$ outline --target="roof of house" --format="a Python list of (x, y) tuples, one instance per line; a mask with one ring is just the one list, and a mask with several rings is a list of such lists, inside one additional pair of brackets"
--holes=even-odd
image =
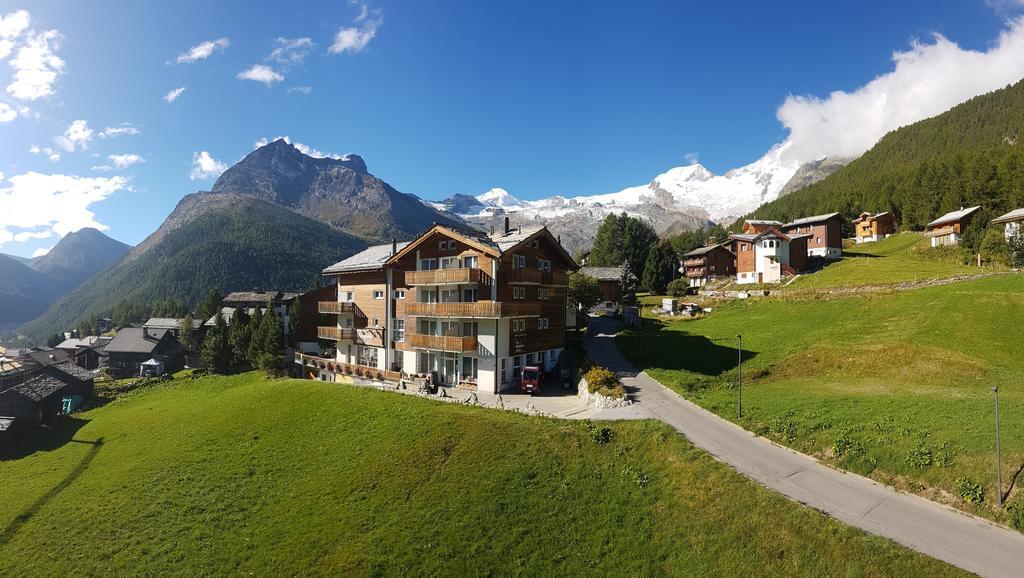
[(892, 214), (887, 211), (882, 213), (873, 214), (869, 212), (865, 212), (861, 214), (858, 218), (852, 220), (851, 222), (856, 223), (867, 220), (873, 220)]
[[(63, 362), (47, 367), (48, 370), (58, 371), (81, 381), (88, 381), (94, 379), (92, 372), (81, 367), (72, 362)], [(57, 375), (56, 377), (60, 378), (61, 376)]]
[(782, 226), (783, 224), (782, 222), (774, 220), (766, 220), (750, 219), (745, 220), (745, 224), (760, 225), (775, 225)]
[(222, 304), (231, 303), (270, 303), (276, 301), (288, 301), (294, 298), (298, 294), (294, 293), (288, 293), (277, 291), (263, 292), (265, 291), (251, 291), (247, 292), (234, 292), (230, 293), (222, 299)]
[(997, 218), (992, 221), (994, 223), (1007, 223), (1020, 221), (1024, 221), (1024, 208), (1020, 208), (1009, 212)]
[(594, 278), (599, 281), (620, 281), (625, 268), (623, 267), (582, 267), (580, 272)]
[(772, 227), (757, 234), (731, 234), (729, 239), (739, 240), (749, 242), (753, 242), (763, 237), (770, 236), (777, 237), (787, 241), (802, 239), (811, 237), (813, 235), (807, 233), (801, 234), (787, 234), (783, 233), (776, 228)]
[(941, 225), (958, 222), (980, 209), (980, 206), (965, 208), (956, 211), (952, 211), (927, 224), (926, 227), (935, 227)]
[(806, 217), (794, 220), (783, 226), (786, 228), (805, 225), (822, 222), (841, 216), (838, 212)]
[(507, 233), (503, 230), (488, 236), (488, 240), (494, 245), (503, 253), (513, 248), (517, 245), (528, 239), (544, 229), (544, 226), (534, 226), (530, 227), (519, 227), (510, 229)]
[(46, 348), (39, 348), (28, 353), (29, 357), (41, 365), (46, 366), (71, 360), (70, 356), (66, 351), (48, 347)]
[(401, 242), (395, 244), (389, 243), (372, 246), (326, 268), (322, 272), (327, 274), (376, 270), (382, 268), (384, 264), (395, 252), (400, 251), (411, 242)]
[(684, 253), (684, 257), (693, 257), (702, 256), (708, 253), (717, 248), (722, 248), (731, 253), (732, 251), (727, 247), (727, 243), (718, 243), (720, 244), (711, 245), (698, 248), (685, 254)]
[(52, 375), (44, 374), (35, 377), (23, 383), (13, 387), (8, 390), (17, 393), (34, 401), (40, 401), (49, 397), (54, 394), (59, 392), (66, 388), (68, 384)]
[[(144, 328), (155, 329), (161, 329), (176, 330), (180, 329), (183, 319), (173, 318), (158, 318), (154, 317), (146, 321), (143, 325)], [(193, 319), (193, 328), (196, 329), (200, 328), (203, 324), (203, 319)]]
[(68, 350), (74, 350), (83, 347), (93, 346), (100, 340), (99, 336), (87, 336), (82, 338), (70, 338), (65, 340), (56, 346), (57, 349)]
[(119, 330), (116, 336), (106, 347), (107, 353), (152, 353), (169, 330), (163, 329), (150, 329), (129, 327)]

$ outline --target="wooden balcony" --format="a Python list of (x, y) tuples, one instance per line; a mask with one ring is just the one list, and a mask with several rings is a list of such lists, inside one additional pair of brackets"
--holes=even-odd
[(685, 270), (685, 276), (688, 278), (702, 278), (707, 276), (707, 269), (704, 267), (694, 267), (696, 268), (687, 267)]
[(542, 271), (541, 280), (541, 284), (544, 285), (564, 287), (568, 287), (568, 273), (563, 271)]
[(951, 234), (960, 234), (960, 227), (958, 222), (956, 224), (940, 226), (926, 231), (926, 236), (932, 237), (943, 236)]
[(506, 276), (506, 282), (510, 284), (524, 285), (528, 284), (533, 285), (537, 285), (541, 283), (542, 277), (542, 273), (539, 269), (517, 268), (512, 268), (507, 271)]
[(487, 278), (479, 268), (471, 267), (464, 268), (442, 269), (423, 271), (407, 271), (405, 274), (405, 283), (410, 286), (425, 285), (468, 284), (482, 283)]
[(442, 303), (406, 303), (405, 308), (406, 314), (411, 316), (461, 318), (487, 318), (540, 316), (541, 303), (519, 302), (503, 302), (479, 301), (477, 302)]
[(691, 267), (703, 267), (705, 264), (705, 257), (700, 257), (698, 258), (693, 258), (687, 259), (683, 262), (683, 266), (688, 268)]
[(406, 335), (405, 344), (407, 348), (414, 348), (447, 351), (451, 351), (466, 352), (475, 351), (477, 347), (477, 338), (474, 336), (445, 336), (427, 335), (412, 333)]
[(354, 336), (354, 330), (351, 328), (341, 328), (334, 326), (319, 326), (317, 329), (318, 339), (337, 340), (352, 340)]
[(328, 302), (318, 302), (318, 312), (322, 314), (331, 314), (350, 313), (355, 311), (356, 306), (354, 302), (326, 301)]

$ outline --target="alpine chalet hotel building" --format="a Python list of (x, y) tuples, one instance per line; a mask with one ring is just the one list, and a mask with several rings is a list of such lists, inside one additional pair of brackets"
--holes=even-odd
[(515, 386), (524, 366), (537, 365), (553, 370), (564, 347), (567, 314), (566, 299), (568, 272), (577, 266), (558, 240), (544, 227), (511, 229), (506, 217), (504, 230), (492, 234), (472, 233), (435, 225), (411, 242), (373, 246), (325, 269), (323, 274), (336, 278), (338, 300), (319, 303), (319, 312), (336, 316), (336, 325), (318, 327), (318, 337), (337, 343), (333, 360), (298, 354), (295, 360), (308, 368), (311, 362), (321, 380), (336, 381), (342, 372), (366, 373), (366, 368), (375, 368), (374, 377), (395, 380), (404, 377), (434, 375), (441, 384), (494, 393)]

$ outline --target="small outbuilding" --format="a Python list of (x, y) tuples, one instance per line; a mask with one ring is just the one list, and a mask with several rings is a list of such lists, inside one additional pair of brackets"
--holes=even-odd
[(139, 364), (140, 369), (139, 374), (140, 377), (156, 377), (164, 374), (164, 363), (154, 358), (152, 358)]

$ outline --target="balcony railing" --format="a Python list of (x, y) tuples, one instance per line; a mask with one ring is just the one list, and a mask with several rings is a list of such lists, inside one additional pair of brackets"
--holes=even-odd
[(350, 302), (328, 301), (326, 302), (318, 302), (318, 312), (322, 314), (332, 314), (349, 313), (355, 311), (355, 302)]
[(685, 276), (689, 278), (699, 278), (707, 276), (707, 269), (703, 267), (698, 268), (686, 268), (685, 272)]
[(477, 338), (474, 336), (442, 336), (411, 333), (406, 335), (404, 344), (410, 348), (416, 348), (447, 351), (456, 351), (460, 352), (475, 351), (477, 347)]
[(546, 285), (566, 287), (568, 286), (568, 274), (563, 271), (542, 271), (541, 280), (541, 284)]
[(705, 265), (705, 258), (702, 257), (698, 258), (691, 258), (684, 261), (683, 264), (684, 267), (701, 267)]
[(339, 340), (352, 340), (354, 336), (354, 330), (351, 328), (341, 328), (334, 326), (319, 326), (317, 329), (318, 339)]
[(380, 381), (397, 382), (402, 378), (402, 372), (381, 370), (374, 367), (338, 362), (333, 359), (295, 352), (294, 357), (294, 362), (308, 368), (318, 368), (339, 374)]
[(405, 283), (410, 286), (423, 285), (464, 284), (480, 283), (485, 282), (486, 277), (479, 268), (471, 267), (465, 267), (463, 268), (442, 269), (422, 271), (407, 271), (405, 274)]
[(542, 276), (540, 269), (513, 268), (507, 271), (507, 282), (511, 284), (540, 284)]
[(947, 225), (934, 228), (926, 231), (926, 236), (932, 237), (941, 236), (952, 234), (959, 234), (960, 231), (959, 224), (955, 224), (953, 225)]
[(405, 309), (407, 315), (414, 316), (467, 318), (489, 318), (527, 316), (540, 316), (540, 303), (534, 303), (478, 301), (477, 302), (441, 303), (406, 303)]

